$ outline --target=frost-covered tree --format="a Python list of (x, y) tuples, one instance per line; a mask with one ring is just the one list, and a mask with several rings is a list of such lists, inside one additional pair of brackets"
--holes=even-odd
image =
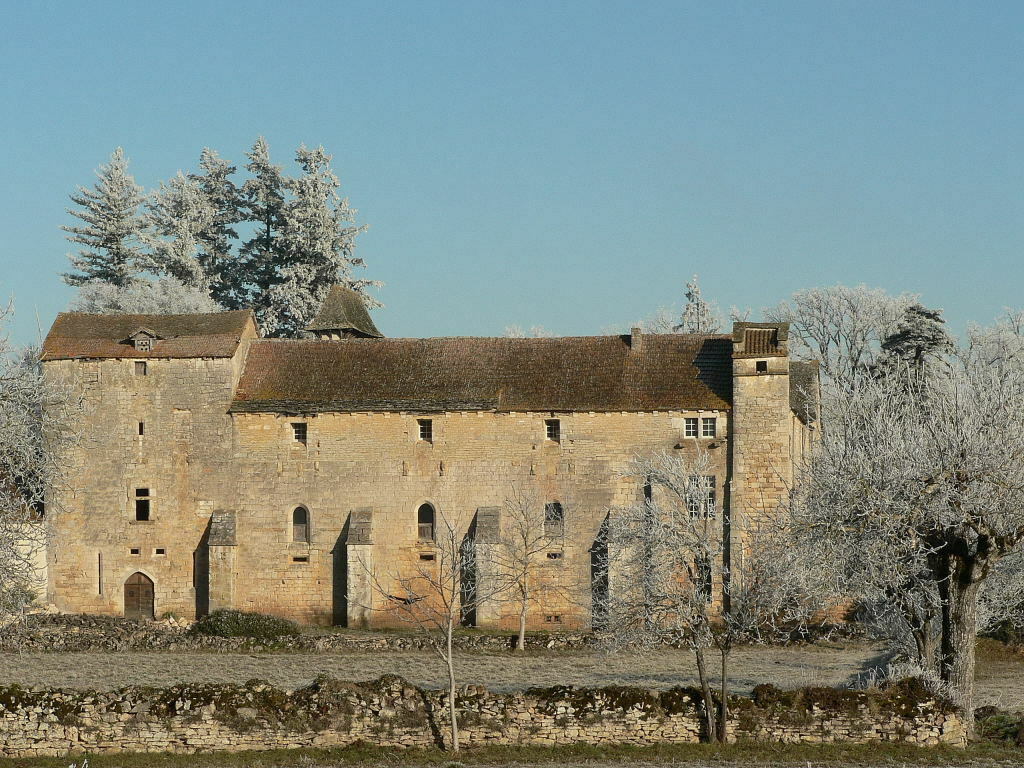
[(354, 225), (355, 212), (339, 193), (340, 183), (330, 166), (331, 156), (321, 147), (311, 150), (302, 145), (295, 154), (302, 174), (286, 182), (290, 195), (283, 206), (283, 225), (276, 254), (279, 259), (274, 280), (267, 290), (264, 313), (264, 330), (273, 335), (293, 334), (306, 326), (314, 317), (334, 284), (341, 284), (360, 292), (369, 306), (379, 306), (379, 302), (366, 293), (366, 288), (381, 283), (355, 277), (354, 270), (365, 266), (364, 261), (355, 255), (356, 236), (366, 228)]
[(234, 246), (238, 238), (237, 226), (242, 220), (240, 191), (232, 178), (237, 168), (220, 157), (217, 152), (209, 148), (203, 148), (199, 163), (200, 172), (189, 175), (190, 180), (194, 182), (202, 193), (211, 216), (207, 226), (197, 232), (197, 258), (206, 276), (212, 298), (224, 307), (231, 309), (243, 308), (242, 302), (244, 278)]
[(912, 295), (890, 296), (881, 290), (860, 286), (852, 288), (837, 286), (809, 289), (794, 293), (790, 300), (764, 310), (764, 317), (769, 322), (790, 322), (790, 342), (793, 353), (798, 356), (819, 361), (824, 396), (834, 391), (841, 392), (851, 387), (859, 375), (873, 365), (881, 351), (881, 344), (895, 329), (906, 308), (918, 299)]
[(947, 370), (940, 376), (918, 376), (911, 359), (883, 376), (860, 376), (844, 396), (822, 402), (821, 432), (793, 501), (793, 529), (805, 531), (805, 538), (845, 556), (816, 558), (817, 572), (835, 579), (841, 593), (856, 597), (866, 585), (873, 591), (888, 589), (893, 602), (921, 606), (920, 595), (934, 594), (939, 626), (936, 660), (938, 675), (971, 723), (974, 697), (975, 639), (979, 625), (979, 595), (1001, 560), (1015, 555), (1024, 540), (1024, 392), (1024, 368), (1013, 363), (984, 361), (961, 349), (946, 356)]
[(144, 192), (128, 172), (128, 160), (120, 147), (113, 152), (108, 163), (97, 170), (98, 181), (93, 188), (80, 187), (70, 198), (78, 209), (68, 209), (69, 213), (85, 223), (79, 225), (62, 227), (68, 234), (67, 239), (84, 247), (75, 254), (68, 254), (74, 271), (63, 274), (64, 281), (71, 285), (79, 285), (88, 281), (98, 280), (120, 286), (127, 284), (142, 268), (141, 238), (144, 228), (140, 207), (144, 200)]
[(138, 277), (125, 286), (117, 286), (98, 281), (83, 284), (69, 306), (72, 311), (109, 314), (180, 314), (214, 312), (223, 310), (209, 295), (204, 288), (185, 284), (173, 277), (164, 277), (152, 281)]
[(66, 391), (45, 383), (41, 374), (37, 350), (20, 350), (12, 348), (1, 330), (12, 312), (9, 307), (0, 312), (0, 617), (17, 612), (39, 595), (43, 585), (40, 578), (48, 531), (47, 521), (60, 511), (46, 505), (46, 494), (62, 482), (62, 464), (57, 460), (63, 445), (72, 439), (70, 405)]
[(180, 172), (168, 182), (163, 183), (147, 202), (148, 211), (146, 217), (149, 229), (142, 239), (150, 249), (147, 266), (151, 272), (167, 275), (188, 286), (208, 292), (209, 278), (200, 257), (199, 250), (202, 236), (214, 223), (214, 209), (197, 182)]
[(686, 290), (684, 294), (686, 301), (679, 322), (672, 328), (676, 332), (694, 334), (711, 334), (718, 333), (721, 329), (721, 318), (715, 306), (707, 302), (703, 297), (698, 282), (698, 278), (696, 274), (686, 285)]

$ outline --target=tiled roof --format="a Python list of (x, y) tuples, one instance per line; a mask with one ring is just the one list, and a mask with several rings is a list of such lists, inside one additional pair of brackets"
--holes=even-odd
[[(43, 344), (42, 360), (78, 358), (168, 358), (229, 357), (233, 355), (246, 327), (253, 317), (250, 309), (215, 313), (171, 315), (147, 315), (64, 313), (58, 315)], [(138, 350), (126, 339), (141, 328), (152, 331), (158, 338), (151, 351)]]
[(534, 411), (643, 411), (681, 409), (729, 409), (731, 400), (731, 342), (729, 336), (709, 336), (644, 334), (637, 348), (631, 348), (629, 336), (542, 338), (473, 338), (306, 340), (260, 340), (252, 343), (232, 407), (235, 412), (420, 411), (467, 410)]
[(383, 337), (372, 320), (361, 295), (355, 290), (339, 285), (334, 285), (317, 315), (306, 330), (311, 331), (322, 331), (342, 329), (351, 329), (369, 337)]

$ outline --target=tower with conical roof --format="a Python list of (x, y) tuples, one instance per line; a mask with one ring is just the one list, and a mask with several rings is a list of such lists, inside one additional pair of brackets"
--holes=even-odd
[(321, 340), (339, 340), (349, 338), (382, 338), (383, 334), (378, 330), (370, 316), (360, 292), (342, 285), (337, 284), (332, 287), (319, 312), (310, 325), (305, 329)]

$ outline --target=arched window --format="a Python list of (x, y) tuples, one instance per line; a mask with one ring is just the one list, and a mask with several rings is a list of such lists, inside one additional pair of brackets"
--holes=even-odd
[(564, 511), (562, 506), (558, 501), (546, 503), (545, 506), (544, 531), (546, 536), (551, 537), (559, 537), (563, 535), (564, 531)]
[(309, 513), (306, 508), (301, 506), (294, 509), (292, 517), (293, 537), (294, 542), (308, 543), (310, 530), (309, 521)]
[(434, 541), (435, 511), (432, 505), (425, 503), (419, 507), (417, 512), (418, 534), (419, 541)]

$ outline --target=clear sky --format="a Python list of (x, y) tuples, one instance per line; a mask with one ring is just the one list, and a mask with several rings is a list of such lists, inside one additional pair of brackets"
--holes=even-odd
[(467, 0), (460, 2), (28, 2), (3, 0), (0, 45), (0, 294), (16, 298), (15, 341), (31, 342), (72, 297), (57, 275), (67, 268), (66, 199), (121, 144), (138, 181), (146, 187), (194, 165), (204, 145), (239, 164), (257, 135), (266, 135), (276, 161), (286, 163), (300, 142), (325, 145), (367, 232), (357, 246), (386, 306), (374, 316), (385, 335), (499, 335), (508, 324), (541, 325), (562, 334), (600, 333), (681, 301), (683, 282), (697, 272), (706, 295), (722, 305), (761, 308), (802, 288), (841, 282), (920, 292), (926, 304), (944, 308), (954, 329), (992, 319), (1005, 306), (1024, 307), (1024, 3), (868, 0), (788, 2), (587, 2)]

